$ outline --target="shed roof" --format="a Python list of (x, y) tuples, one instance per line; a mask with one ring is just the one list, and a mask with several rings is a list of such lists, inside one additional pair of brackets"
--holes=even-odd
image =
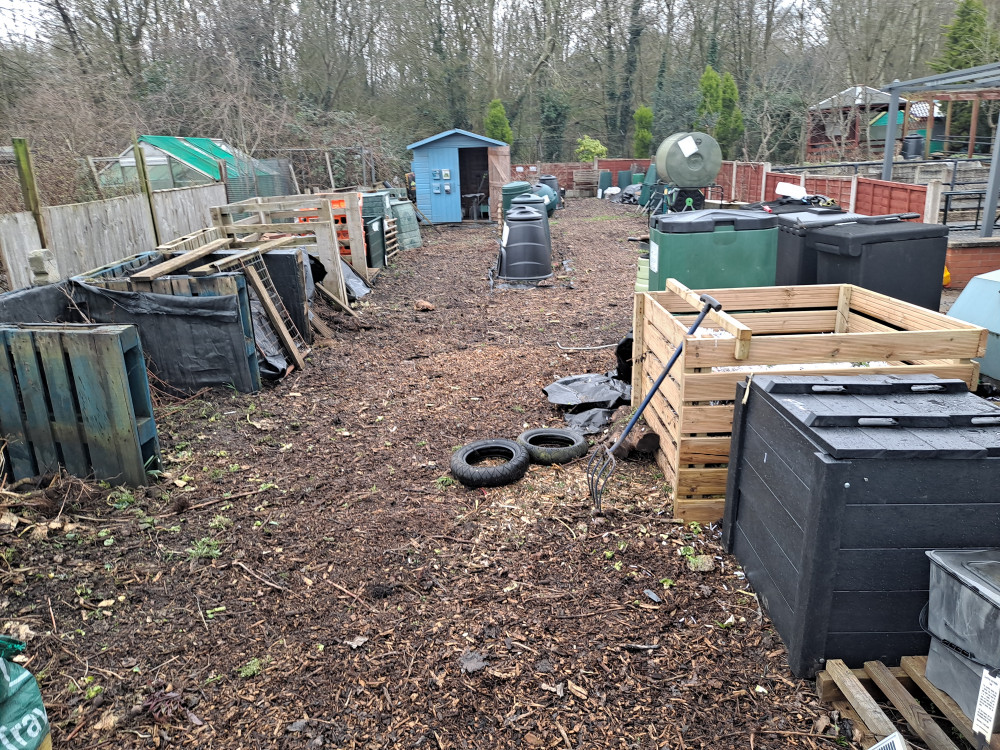
[(840, 109), (852, 107), (888, 106), (890, 99), (889, 95), (877, 89), (867, 86), (852, 86), (814, 105), (809, 109), (818, 110)]
[(486, 145), (499, 146), (507, 146), (507, 143), (460, 129), (452, 129), (437, 134), (408, 145), (407, 149), (411, 150), (428, 144), (447, 137), (456, 134), (468, 137), (481, 141)]

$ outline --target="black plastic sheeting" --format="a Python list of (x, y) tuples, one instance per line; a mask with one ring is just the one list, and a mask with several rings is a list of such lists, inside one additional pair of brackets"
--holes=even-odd
[(631, 401), (631, 386), (609, 375), (591, 374), (584, 374), (561, 378), (543, 389), (551, 403), (568, 408), (564, 416), (567, 424), (587, 435), (602, 431), (610, 424), (616, 408)]
[(252, 370), (240, 314), (238, 296), (187, 297), (108, 290), (75, 281), (64, 281), (57, 284), (16, 291), (0, 296), (0, 322), (23, 323), (68, 322), (91, 322), (137, 326), (144, 351), (152, 372), (171, 387), (187, 392), (220, 385), (231, 385), (241, 392), (252, 392), (258, 387)]
[(346, 262), (341, 259), (341, 267), (349, 302), (358, 300), (371, 293), (372, 289)]

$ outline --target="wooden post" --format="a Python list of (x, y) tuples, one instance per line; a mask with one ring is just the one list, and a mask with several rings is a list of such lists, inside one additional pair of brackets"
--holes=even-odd
[(93, 158), (87, 155), (86, 159), (88, 166), (90, 175), (99, 199), (104, 199), (104, 195), (100, 183), (99, 178)]
[(154, 203), (153, 192), (150, 184), (143, 151), (137, 137), (133, 133), (133, 151), (138, 177), (142, 191), (146, 197), (154, 232), (154, 236), (156, 245), (161, 244), (160, 231), (158, 224)]
[(333, 174), (332, 166), (328, 150), (324, 150), (324, 154), (330, 185), (330, 191), (335, 191), (335, 182)]
[(969, 159), (973, 157), (976, 142), (976, 138), (980, 103), (978, 97), (973, 100), (968, 149), (967, 155)]
[[(905, 104), (902, 125), (901, 123), (900, 138), (902, 139), (906, 137), (909, 123), (911, 100), (908, 99)], [(894, 144), (893, 149), (894, 151)]]
[(944, 130), (944, 139), (943, 150), (946, 154), (950, 152), (950, 145), (949, 138), (951, 126), (954, 100), (948, 100)]
[(301, 194), (300, 188), (295, 174), (293, 165), (290, 158), (289, 160), (289, 170), (293, 185), (295, 189), (295, 194)]
[(48, 244), (41, 207), (41, 202), (37, 187), (33, 165), (27, 138), (20, 138), (14, 137), (12, 141), (18, 176), (26, 209), (31, 213), (35, 221), (39, 237), (41, 248), (47, 248)]

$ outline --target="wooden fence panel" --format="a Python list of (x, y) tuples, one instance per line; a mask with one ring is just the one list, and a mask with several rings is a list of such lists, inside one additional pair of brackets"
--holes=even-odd
[(0, 274), (6, 278), (0, 278), (0, 292), (27, 287), (31, 282), (31, 274), (28, 264), (28, 254), (41, 248), (41, 244), (34, 219), (30, 211), (11, 214), (0, 214)]
[(61, 277), (67, 278), (136, 254), (154, 249), (156, 245), (148, 204), (143, 195), (132, 195), (100, 201), (43, 208), (49, 244)]
[(212, 225), (211, 207), (224, 205), (228, 202), (224, 185), (220, 183), (201, 186), (157, 191), (153, 192), (153, 202), (159, 237), (161, 244)]
[[(883, 181), (860, 177), (858, 181), (855, 211), (865, 215), (877, 215), (910, 212), (920, 215), (915, 221), (923, 221), (927, 191), (927, 186)], [(930, 221), (935, 221), (937, 217), (932, 217)]]

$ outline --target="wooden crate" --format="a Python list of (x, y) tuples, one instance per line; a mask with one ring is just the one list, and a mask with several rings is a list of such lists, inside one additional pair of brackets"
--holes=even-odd
[(8, 452), (15, 479), (55, 473), (62, 466), (71, 474), (138, 486), (147, 484), (147, 470), (159, 468), (159, 447), (142, 348), (135, 326), (77, 324), (73, 325), (0, 325), (0, 432), (8, 442)]
[(987, 330), (853, 285), (794, 286), (704, 290), (722, 302), (723, 312), (710, 314), (702, 327), (725, 330), (727, 338), (685, 336), (699, 308), (698, 295), (671, 278), (665, 291), (635, 295), (632, 404), (638, 407), (678, 344), (684, 340), (683, 352), (642, 416), (662, 439), (657, 459), (671, 488), (675, 516), (688, 521), (713, 522), (722, 517), (723, 512), (736, 384), (748, 376), (747, 368), (764, 369), (770, 374), (850, 374), (843, 367), (802, 370), (795, 365), (884, 362), (888, 365), (862, 369), (863, 374), (931, 374), (964, 380), (972, 389), (977, 386), (979, 367), (972, 359), (985, 353)]

